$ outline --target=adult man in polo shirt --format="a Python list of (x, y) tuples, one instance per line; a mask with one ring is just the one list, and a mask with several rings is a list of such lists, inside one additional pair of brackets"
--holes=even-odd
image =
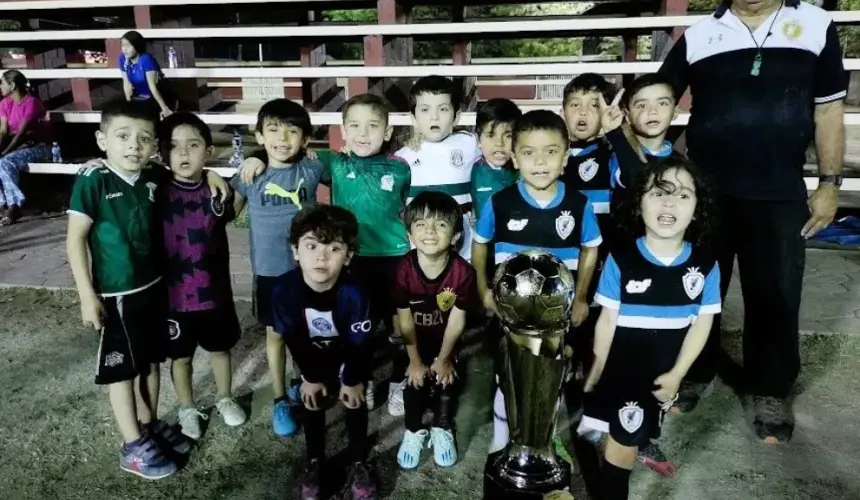
[[(744, 389), (753, 396), (756, 433), (768, 444), (790, 440), (794, 421), (786, 400), (800, 371), (798, 321), (805, 256), (805, 241), (832, 221), (836, 211), (844, 151), (843, 104), (847, 86), (836, 29), (826, 11), (797, 0), (725, 0), (713, 15), (691, 26), (673, 47), (659, 71), (673, 81), (679, 96), (689, 87), (694, 100), (687, 132), (688, 156), (710, 175), (720, 195), (721, 229), (717, 246), (724, 275), (730, 277), (733, 261), (737, 255), (744, 302)], [(719, 345), (720, 322), (715, 320), (708, 346), (681, 388), (679, 410), (691, 410), (702, 391), (713, 378)], [(818, 152), (820, 180), (818, 189), (808, 199), (802, 176), (806, 150), (813, 137)], [(723, 280), (722, 292), (725, 296), (730, 279)]]

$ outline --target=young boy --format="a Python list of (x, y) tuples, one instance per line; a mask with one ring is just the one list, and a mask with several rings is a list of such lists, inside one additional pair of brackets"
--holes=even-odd
[[(482, 156), (475, 135), (467, 132), (452, 132), (458, 119), (461, 104), (460, 93), (451, 79), (435, 75), (419, 79), (410, 90), (410, 107), (413, 131), (409, 146), (405, 146), (395, 153), (411, 166), (411, 188), (409, 194), (410, 200), (424, 191), (439, 191), (451, 195), (460, 205), (464, 217), (463, 234), (460, 240), (460, 254), (468, 260), (471, 253), (471, 235), (470, 212), (472, 204), (470, 189), (472, 165)], [(396, 416), (404, 414), (403, 392), (406, 382), (400, 369), (407, 356), (395, 356), (395, 366), (389, 387), (388, 406), (389, 413)], [(398, 343), (403, 339), (391, 338), (392, 342)]]
[(518, 177), (512, 161), (512, 130), (515, 121), (522, 116), (521, 110), (511, 100), (498, 98), (488, 100), (478, 108), (475, 131), (478, 136), (482, 157), (473, 165), (471, 174), (470, 191), (476, 221), (480, 216), (480, 211), (492, 195), (504, 188), (514, 184)]
[(681, 381), (707, 341), (714, 314), (720, 313), (720, 273), (718, 264), (708, 248), (713, 203), (703, 176), (688, 160), (669, 158), (648, 164), (632, 185), (630, 202), (623, 205), (619, 213), (626, 237), (613, 249), (601, 275), (596, 299), (603, 307), (596, 329), (594, 345), (595, 360), (585, 385), (585, 396), (579, 433), (607, 435), (601, 472), (602, 498), (616, 500), (627, 499), (630, 472), (636, 460), (638, 448), (649, 446), (652, 440), (660, 435), (663, 417), (677, 395)]
[[(360, 94), (347, 101), (342, 110), (342, 133), (348, 153), (338, 153), (328, 150), (318, 151), (316, 155), (330, 174), (332, 191), (331, 204), (346, 208), (356, 215), (359, 226), (358, 247), (351, 268), (357, 274), (371, 295), (371, 307), (377, 324), (384, 321), (390, 332), (399, 337), (399, 326), (394, 319), (395, 312), (390, 295), (395, 266), (410, 247), (403, 218), (411, 177), (410, 168), (404, 161), (381, 152), (394, 131), (388, 122), (388, 112), (382, 99), (372, 94)], [(243, 164), (243, 177), (252, 178), (265, 168), (256, 155)], [(365, 395), (368, 409), (374, 409), (373, 384), (368, 382)], [(405, 373), (405, 366), (398, 371)]]
[[(277, 278), (295, 267), (295, 261), (287, 240), (293, 218), (303, 207), (315, 204), (317, 187), (324, 173), (324, 166), (317, 160), (310, 160), (304, 155), (312, 130), (309, 114), (301, 105), (287, 99), (275, 99), (264, 104), (258, 113), (255, 135), (258, 143), (265, 148), (268, 164), (265, 172), (251, 183), (246, 183), (237, 175), (231, 183), (236, 191), (234, 205), (235, 213), (240, 214), (247, 201), (249, 210), (252, 270), (254, 275), (254, 304), (258, 321), (267, 328), (267, 356), (273, 383), (274, 405), (272, 419), (274, 433), (282, 438), (294, 435), (298, 429), (286, 397), (285, 382), (286, 352), (282, 337), (275, 334), (273, 328), (271, 294)], [(296, 400), (300, 382), (294, 362), (291, 384), (291, 399)]]
[[(148, 161), (156, 150), (155, 116), (141, 103), (121, 101), (110, 105), (102, 111), (100, 128), (96, 135), (99, 148), (106, 153), (107, 160), (99, 165), (86, 165), (77, 175), (70, 202), (67, 242), (68, 257), (81, 302), (83, 324), (93, 326), (100, 334), (95, 383), (107, 386), (112, 408), (124, 442), (120, 452), (120, 468), (147, 479), (159, 479), (173, 474), (177, 469), (175, 463), (163, 453), (168, 449), (185, 455), (190, 449), (190, 443), (156, 416), (160, 379), (159, 365), (164, 359), (163, 342), (166, 335), (167, 315), (166, 294), (161, 280), (160, 241), (154, 240), (156, 222), (154, 208), (157, 190), (169, 177), (169, 171), (159, 167), (147, 168)], [(218, 184), (217, 176), (208, 176), (210, 186)], [(227, 185), (220, 181), (222, 193)]]
[[(397, 455), (399, 465), (406, 470), (419, 466), (421, 452), (429, 435), (436, 464), (443, 467), (453, 466), (458, 459), (453, 434), (453, 420), (455, 416), (458, 386), (456, 379), (457, 343), (465, 328), (467, 313), (478, 306), (475, 273), (471, 265), (452, 249), (463, 230), (463, 219), (457, 202), (447, 194), (425, 190), (409, 203), (406, 214), (410, 240), (416, 248), (402, 258), (397, 268), (394, 295), (397, 299), (398, 315), (409, 359), (408, 384), (404, 391), (406, 429)], [(434, 410), (434, 420), (429, 432), (421, 420), (427, 408)]]
[(169, 310), (168, 323), (167, 357), (172, 360), (172, 379), (180, 402), (179, 423), (184, 435), (195, 440), (201, 437), (200, 418), (206, 417), (194, 407), (192, 385), (192, 359), (198, 345), (210, 354), (213, 374), (217, 388), (216, 409), (228, 426), (238, 426), (245, 422), (247, 416), (231, 396), (232, 374), (230, 350), (238, 341), (241, 331), (233, 300), (226, 224), (235, 217), (232, 207), (212, 198), (209, 187), (203, 182), (203, 168), (213, 149), (212, 135), (207, 125), (193, 113), (179, 112), (165, 119), (160, 125), (161, 155), (169, 164), (174, 177), (159, 193), (158, 199), (162, 216), (166, 259), (165, 278), (167, 285)]
[(301, 483), (301, 499), (312, 500), (326, 497), (320, 491), (322, 483), (321, 463), (324, 459), (326, 428), (325, 410), (336, 396), (345, 406), (348, 450), (351, 463), (344, 499), (376, 499), (376, 489), (366, 463), (368, 414), (364, 401), (364, 382), (369, 376), (369, 342), (375, 330), (366, 294), (360, 284), (350, 274), (342, 272), (353, 256), (358, 232), (356, 217), (346, 209), (328, 205), (317, 205), (302, 210), (294, 219), (288, 240), (299, 266), (278, 279), (271, 298), (273, 307), (274, 333), (288, 345), (303, 375), (301, 390), (308, 461)]
[[(501, 263), (511, 255), (520, 251), (532, 248), (544, 249), (559, 257), (576, 275), (576, 285), (572, 316), (572, 327), (580, 326), (588, 314), (587, 294), (597, 262), (597, 250), (602, 240), (596, 218), (588, 199), (578, 191), (567, 189), (565, 183), (558, 181), (566, 161), (568, 148), (567, 129), (561, 117), (548, 110), (526, 112), (514, 125), (513, 140), (514, 163), (522, 178), (517, 183), (494, 194), (482, 209), (481, 216), (477, 223), (472, 258), (477, 274), (478, 291), (486, 309), (495, 310), (487, 263), (488, 245), (493, 244), (496, 264)], [(503, 419), (505, 412), (502, 396), (497, 393), (494, 411), (497, 417), (494, 427), (493, 450), (501, 449), (507, 439), (507, 429)]]

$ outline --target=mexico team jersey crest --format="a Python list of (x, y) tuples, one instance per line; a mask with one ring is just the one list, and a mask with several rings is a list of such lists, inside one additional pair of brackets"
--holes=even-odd
[(441, 191), (454, 197), (467, 211), (471, 201), (470, 186), (472, 167), (481, 157), (476, 136), (467, 132), (458, 132), (437, 143), (424, 142), (418, 152), (406, 147), (397, 151), (396, 155), (408, 163), (411, 169), (411, 188), (409, 192), (409, 201), (422, 191)]

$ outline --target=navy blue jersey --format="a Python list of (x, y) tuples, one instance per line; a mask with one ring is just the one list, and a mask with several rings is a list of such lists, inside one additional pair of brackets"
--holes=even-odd
[(577, 270), (581, 247), (598, 247), (602, 241), (600, 230), (592, 207), (585, 196), (576, 190), (567, 190), (564, 183), (559, 181), (556, 197), (542, 208), (526, 190), (524, 181), (520, 180), (517, 184), (504, 189), (493, 195), (481, 212), (481, 216), (476, 225), (475, 242), (486, 244), (493, 241), (496, 265), (514, 254), (528, 249), (540, 249), (553, 254), (561, 260), (573, 271)]
[(371, 318), (367, 296), (360, 284), (348, 273), (342, 273), (340, 279), (329, 291), (315, 293), (305, 282), (300, 268), (296, 268), (280, 278), (272, 293), (274, 331), (283, 337), (302, 373), (304, 379), (313, 383), (335, 380), (341, 367), (343, 384), (352, 386), (363, 382), (369, 378), (369, 341), (376, 327)]
[(610, 203), (613, 189), (615, 188), (618, 169), (618, 161), (607, 142), (603, 138), (590, 141), (575, 141), (570, 144), (566, 166), (560, 178), (569, 189), (576, 189), (586, 196), (591, 203), (596, 214), (608, 214), (610, 210)]
[(614, 250), (607, 259), (601, 275), (595, 301), (604, 307), (618, 310), (618, 316), (616, 330), (687, 330), (700, 315), (720, 313), (721, 307), (719, 265), (713, 257), (699, 251), (694, 252), (691, 245), (686, 242), (680, 255), (669, 263), (663, 262), (648, 251), (644, 237), (637, 240), (634, 247)]

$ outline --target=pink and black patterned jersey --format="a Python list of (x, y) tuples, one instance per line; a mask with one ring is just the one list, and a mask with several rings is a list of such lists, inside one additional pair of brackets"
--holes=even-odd
[(231, 276), (229, 268), (229, 250), (226, 232), (226, 223), (234, 217), (231, 203), (222, 203), (217, 199), (212, 199), (209, 189), (205, 182), (189, 183), (173, 180), (162, 190), (159, 209), (163, 219), (163, 236), (166, 253), (164, 278), (168, 289), (170, 311), (184, 312), (209, 310), (232, 302)]
[(454, 307), (469, 312), (477, 306), (478, 299), (475, 270), (468, 262), (459, 255), (452, 252), (445, 270), (435, 279), (428, 279), (420, 268), (416, 249), (412, 250), (403, 257), (396, 270), (393, 298), (398, 309), (410, 309), (414, 321), (419, 351), (424, 362), (429, 364), (438, 354), (451, 312)]

